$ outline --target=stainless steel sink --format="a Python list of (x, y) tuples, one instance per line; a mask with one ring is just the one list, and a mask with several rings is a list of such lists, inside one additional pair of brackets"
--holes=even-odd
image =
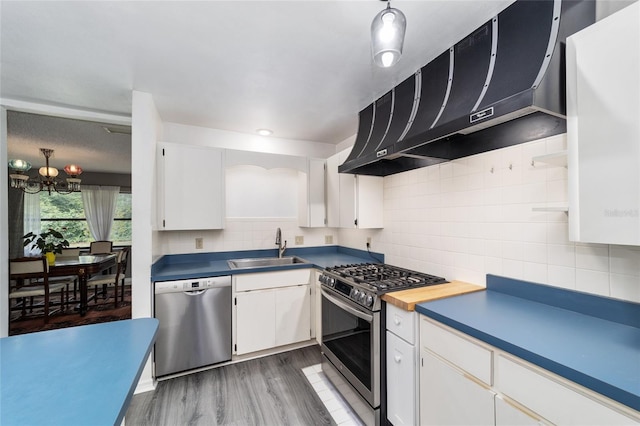
[(233, 259), (226, 261), (231, 269), (252, 268), (261, 267), (280, 266), (304, 263), (308, 263), (307, 261), (295, 256), (285, 257), (279, 258), (275, 257), (271, 258), (255, 258)]

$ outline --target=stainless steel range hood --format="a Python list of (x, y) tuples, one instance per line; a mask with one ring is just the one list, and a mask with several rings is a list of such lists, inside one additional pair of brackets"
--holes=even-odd
[(566, 37), (595, 22), (595, 2), (590, 0), (518, 0), (496, 16), (360, 112), (358, 132), (354, 146), (348, 158), (338, 171), (344, 173), (384, 176), (566, 132), (565, 114), (564, 53)]

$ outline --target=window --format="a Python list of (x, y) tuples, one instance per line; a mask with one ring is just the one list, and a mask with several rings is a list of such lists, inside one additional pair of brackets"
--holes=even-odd
[[(64, 195), (56, 193), (49, 194), (41, 191), (40, 196), (41, 220), (41, 230), (52, 228), (61, 231), (72, 247), (87, 247), (93, 239), (89, 231), (84, 212), (81, 193), (75, 193)], [(131, 245), (131, 193), (120, 193), (118, 197), (115, 216), (110, 235), (110, 240), (116, 245)]]

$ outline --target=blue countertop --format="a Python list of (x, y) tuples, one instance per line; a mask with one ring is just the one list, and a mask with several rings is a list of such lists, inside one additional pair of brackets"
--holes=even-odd
[(453, 297), (420, 304), (416, 306), (416, 311), (496, 347), (597, 392), (634, 409), (640, 411), (640, 304), (613, 299), (522, 281), (487, 275), (487, 291)]
[(286, 250), (285, 256), (297, 256), (310, 263), (295, 264), (283, 266), (235, 269), (231, 269), (226, 262), (230, 259), (247, 258), (277, 257), (277, 249), (204, 253), (171, 255), (164, 256), (154, 263), (151, 275), (152, 281), (164, 281), (199, 278), (250, 273), (299, 268), (322, 268), (339, 265), (365, 263), (384, 263), (384, 255), (380, 253), (369, 253), (365, 251), (336, 246), (323, 246), (319, 247), (295, 248)]
[(8, 337), (0, 339), (0, 425), (121, 425), (130, 401), (154, 342), (159, 322), (152, 318), (142, 318), (60, 329)]

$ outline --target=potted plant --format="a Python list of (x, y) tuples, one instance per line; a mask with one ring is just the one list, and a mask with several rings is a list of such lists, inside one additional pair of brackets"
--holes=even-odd
[(58, 253), (58, 254), (62, 253), (63, 248), (69, 247), (69, 242), (64, 238), (63, 234), (51, 228), (47, 229), (49, 230), (35, 235), (32, 231), (23, 236), (24, 242), (23, 246), (25, 247), (29, 245), (33, 248), (37, 247), (47, 258), (49, 265), (53, 265), (55, 262), (55, 254)]

